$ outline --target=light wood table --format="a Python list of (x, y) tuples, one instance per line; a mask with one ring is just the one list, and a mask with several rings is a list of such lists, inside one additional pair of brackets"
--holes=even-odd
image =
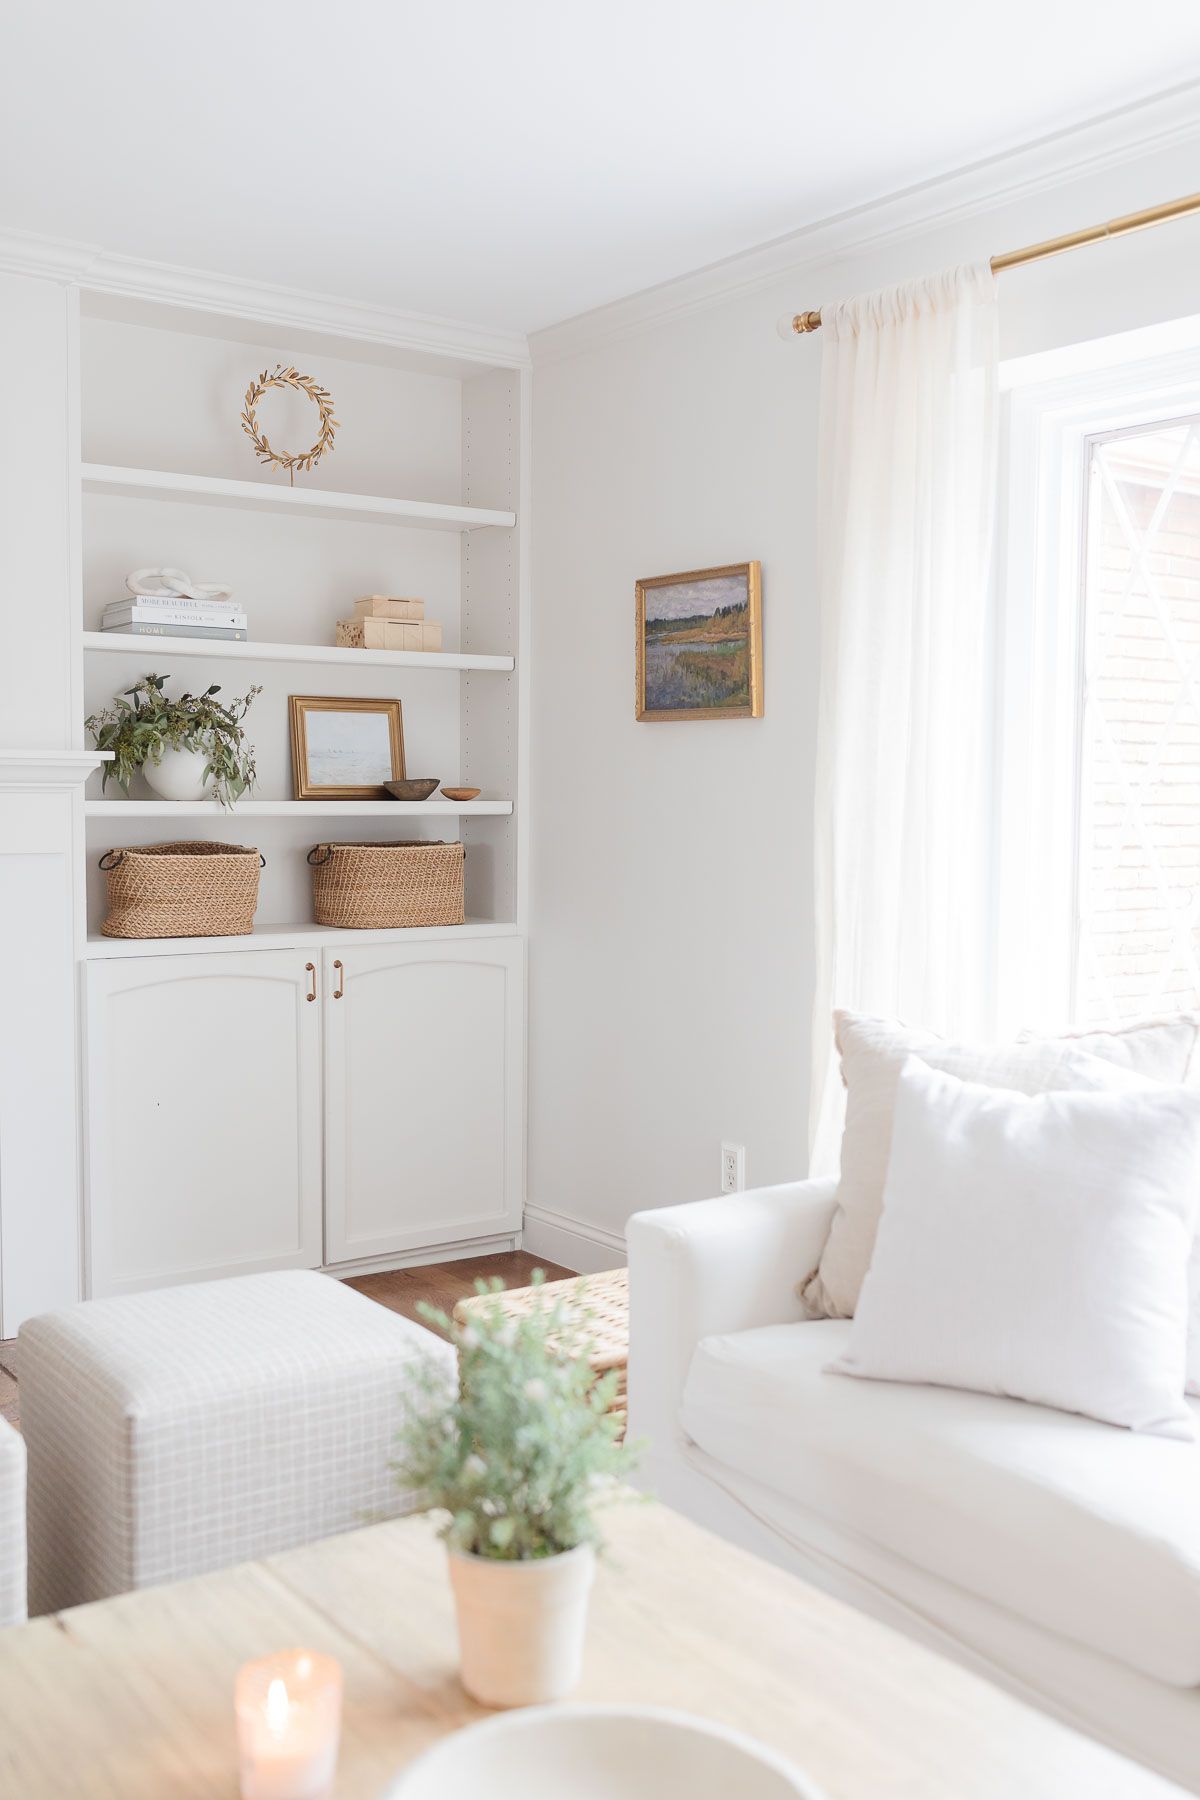
[[(0, 1632), (0, 1794), (11, 1800), (176, 1800), (198, 1795), (234, 1800), (237, 1789), (231, 1694), (242, 1661), (290, 1645), (331, 1652), (343, 1663), (347, 1695), (337, 1800), (376, 1800), (389, 1777), (427, 1745), (483, 1714), (458, 1685), (452, 1611), (442, 1552), (427, 1518), (384, 1524), (239, 1568), (78, 1608)], [(981, 1680), (656, 1505), (628, 1504), (608, 1513), (610, 1553), (597, 1576), (581, 1700), (675, 1706), (740, 1727), (790, 1756), (837, 1800), (1118, 1800), (1166, 1800), (1182, 1791), (1018, 1703)]]

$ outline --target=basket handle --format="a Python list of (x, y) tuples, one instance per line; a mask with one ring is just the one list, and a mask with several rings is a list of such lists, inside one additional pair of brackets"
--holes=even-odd
[[(315, 846), (307, 855), (306, 860), (310, 866), (322, 866), (330, 860), (332, 855), (332, 847), (327, 844)], [(323, 855), (318, 853), (324, 851)]]
[[(113, 849), (104, 853), (98, 862), (98, 868), (106, 872), (110, 872), (120, 865), (125, 859), (125, 852)], [(260, 870), (267, 868), (266, 857), (259, 851)], [(115, 857), (115, 861), (108, 860)]]

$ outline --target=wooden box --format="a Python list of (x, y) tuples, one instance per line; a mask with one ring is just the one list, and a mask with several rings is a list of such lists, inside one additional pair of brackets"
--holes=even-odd
[(419, 598), (405, 598), (374, 595), (356, 599), (354, 603), (354, 614), (356, 618), (379, 618), (406, 621), (419, 621), (424, 618), (425, 602)]
[(408, 651), (439, 652), (442, 647), (442, 626), (429, 622), (410, 622), (368, 616), (338, 621), (335, 641), (339, 647)]

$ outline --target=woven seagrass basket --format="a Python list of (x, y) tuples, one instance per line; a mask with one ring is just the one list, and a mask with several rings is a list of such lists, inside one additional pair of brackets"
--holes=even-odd
[(629, 1335), (629, 1292), (627, 1267), (609, 1271), (459, 1300), (452, 1316), (461, 1326), (497, 1307), (505, 1318), (516, 1319), (544, 1307), (549, 1312), (562, 1305), (567, 1323), (579, 1325), (589, 1345), (589, 1365), (597, 1377), (614, 1369), (618, 1372), (617, 1386), (609, 1410), (620, 1425), (623, 1439), (627, 1409), (627, 1370)]
[(394, 842), (316, 844), (306, 859), (313, 868), (314, 917), (317, 924), (348, 928), (381, 929), (434, 925), (451, 925), (464, 923), (464, 846), (459, 842)]
[(108, 913), (101, 927), (102, 934), (119, 938), (144, 938), (243, 935), (250, 934), (257, 905), (260, 869), (265, 863), (257, 849), (209, 842), (179, 842), (107, 851), (99, 862), (107, 877)]

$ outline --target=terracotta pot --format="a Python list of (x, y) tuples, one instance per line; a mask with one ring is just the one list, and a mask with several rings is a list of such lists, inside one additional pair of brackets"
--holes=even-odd
[(148, 786), (162, 798), (175, 801), (193, 801), (211, 797), (211, 789), (206, 785), (204, 774), (208, 759), (206, 753), (200, 750), (172, 746), (164, 749), (160, 764), (147, 760), (143, 766), (143, 773)]
[(494, 1707), (513, 1707), (557, 1700), (574, 1690), (580, 1678), (589, 1593), (596, 1561), (591, 1545), (583, 1545), (562, 1554), (533, 1561), (499, 1561), (451, 1551), (447, 1554), (458, 1623), (462, 1685), (480, 1703)]

